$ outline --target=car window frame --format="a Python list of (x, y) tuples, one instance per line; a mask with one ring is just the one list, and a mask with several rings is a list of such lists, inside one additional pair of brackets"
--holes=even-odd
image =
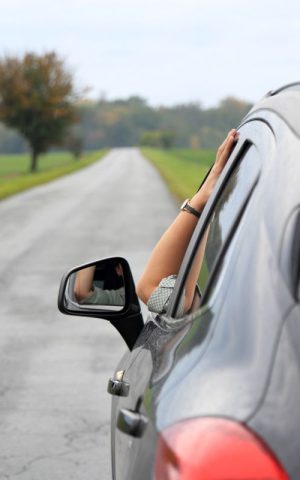
[(238, 210), (231, 224), (227, 235), (219, 251), (215, 260), (210, 274), (204, 290), (202, 296), (201, 307), (205, 305), (210, 297), (211, 289), (215, 284), (215, 278), (219, 271), (230, 247), (237, 232), (238, 227), (246, 209), (249, 201), (254, 191), (259, 180), (260, 174), (260, 169), (256, 175), (250, 188), (247, 194), (240, 205)]
[(294, 300), (299, 303), (300, 297), (300, 247), (299, 243), (300, 231), (300, 205), (296, 205), (290, 213), (285, 223), (284, 229), (281, 240), (279, 259), (279, 263), (281, 274), (286, 284), (288, 289)]
[[(266, 127), (269, 133), (275, 135), (270, 125), (263, 118), (254, 118), (248, 120), (242, 125), (243, 129), (240, 133), (239, 140), (232, 153), (217, 183), (214, 191), (209, 199), (201, 216), (192, 237), (181, 265), (165, 317), (165, 321), (169, 318), (176, 319), (176, 314), (186, 279), (193, 262), (198, 249), (199, 244), (219, 200), (234, 170), (243, 157), (251, 146), (256, 147), (259, 153), (259, 159), (261, 156), (262, 145), (264, 140), (261, 130), (265, 131), (262, 124)], [(233, 226), (238, 224), (246, 206), (260, 175), (258, 171), (257, 179), (253, 183), (253, 187), (251, 189), (233, 221), (228, 235), (218, 255), (212, 271), (208, 280), (203, 296), (204, 297), (200, 308), (205, 305), (204, 300), (213, 280), (215, 274), (225, 254), (232, 239), (235, 230)], [(272, 155), (272, 146), (268, 136), (266, 143), (268, 150)], [(183, 318), (189, 314), (184, 314)]]

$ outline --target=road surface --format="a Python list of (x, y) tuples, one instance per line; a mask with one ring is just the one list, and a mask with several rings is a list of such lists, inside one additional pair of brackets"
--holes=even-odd
[(108, 256), (119, 255), (127, 258), (137, 279), (150, 252), (160, 235), (176, 214), (177, 207), (155, 169), (142, 157), (137, 149), (115, 149), (100, 161), (74, 174), (0, 202), (1, 245), (0, 254), (0, 318), (1, 324), (0, 347), (0, 479), (19, 480), (105, 480), (111, 479), (109, 426), (110, 410), (110, 398), (106, 391), (107, 381), (126, 348), (125, 343), (113, 327), (104, 320), (65, 316), (59, 313), (56, 306), (59, 283), (64, 271), (83, 262)]

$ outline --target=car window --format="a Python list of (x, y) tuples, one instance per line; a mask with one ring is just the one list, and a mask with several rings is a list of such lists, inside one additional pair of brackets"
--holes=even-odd
[[(207, 287), (213, 273), (215, 270), (214, 279), (215, 283), (225, 263), (223, 261), (226, 250), (229, 244), (229, 240), (237, 222), (239, 220), (259, 175), (260, 167), (259, 155), (256, 147), (252, 145), (238, 162), (218, 198), (206, 228), (199, 243), (198, 250), (195, 256), (190, 270), (187, 276), (183, 292), (187, 291), (189, 287), (188, 282), (194, 285), (196, 281), (202, 295), (206, 292)], [(199, 303), (191, 307), (191, 312), (199, 307)], [(176, 316), (180, 316), (179, 311)], [(219, 265), (218, 269), (215, 268)]]

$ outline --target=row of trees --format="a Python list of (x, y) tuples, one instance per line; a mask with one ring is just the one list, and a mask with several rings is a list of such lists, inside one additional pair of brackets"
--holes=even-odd
[(230, 129), (237, 126), (251, 107), (250, 103), (231, 97), (222, 100), (216, 108), (203, 109), (199, 103), (182, 104), (170, 107), (153, 107), (147, 104), (146, 100), (137, 96), (128, 98), (111, 101), (102, 99), (97, 102), (88, 101), (78, 104), (78, 113), (80, 120), (79, 126), (86, 148), (100, 148), (104, 147), (145, 144), (166, 147), (174, 145), (179, 147), (202, 148), (216, 148)]
[(111, 147), (139, 145), (139, 144), (167, 148), (175, 146), (197, 148), (216, 148), (229, 129), (237, 125), (250, 108), (250, 104), (232, 97), (226, 98), (215, 108), (203, 109), (199, 103), (182, 104), (171, 107), (151, 107), (144, 98), (136, 96), (110, 101), (102, 98), (98, 101), (84, 100), (76, 93), (72, 76), (61, 59), (53, 52), (38, 56), (32, 53), (26, 54), (23, 58), (9, 57), (0, 60), (0, 119), (3, 123), (0, 127), (0, 152), (18, 152), (30, 149), (32, 158), (31, 170), (36, 171), (38, 156), (53, 146), (66, 148), (73, 152), (74, 156), (78, 157), (83, 149), (87, 150)]

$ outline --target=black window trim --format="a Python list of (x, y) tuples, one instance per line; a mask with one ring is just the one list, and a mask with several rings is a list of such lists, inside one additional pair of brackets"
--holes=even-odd
[(300, 233), (300, 213), (299, 209), (298, 209), (296, 222), (293, 239), (291, 256), (292, 258), (292, 266), (291, 271), (293, 291), (293, 295), (298, 304), (300, 300), (300, 247), (299, 243)]
[(300, 205), (296, 205), (290, 213), (285, 222), (284, 229), (280, 244), (279, 255), (279, 269), (284, 280), (293, 298), (296, 302), (300, 302), (300, 246), (299, 242), (300, 234)]
[[(249, 149), (250, 147), (255, 145), (248, 137), (242, 141), (239, 148), (234, 151), (232, 158), (226, 166), (218, 181), (219, 186), (217, 185), (214, 192), (208, 202), (205, 208), (193, 235), (184, 257), (172, 295), (166, 316), (174, 318), (177, 310), (180, 299), (180, 292), (181, 292), (198, 249), (199, 242), (210, 220), (215, 207), (221, 196), (230, 178), (233, 171), (239, 162)], [(209, 278), (208, 283), (203, 294), (203, 299), (202, 306), (205, 302), (205, 299), (208, 293), (219, 264), (226, 251), (233, 234), (236, 225), (238, 224), (250, 197), (257, 183), (259, 177), (260, 171), (259, 171), (247, 196), (241, 206), (235, 218), (222, 247), (214, 263), (212, 271)]]

